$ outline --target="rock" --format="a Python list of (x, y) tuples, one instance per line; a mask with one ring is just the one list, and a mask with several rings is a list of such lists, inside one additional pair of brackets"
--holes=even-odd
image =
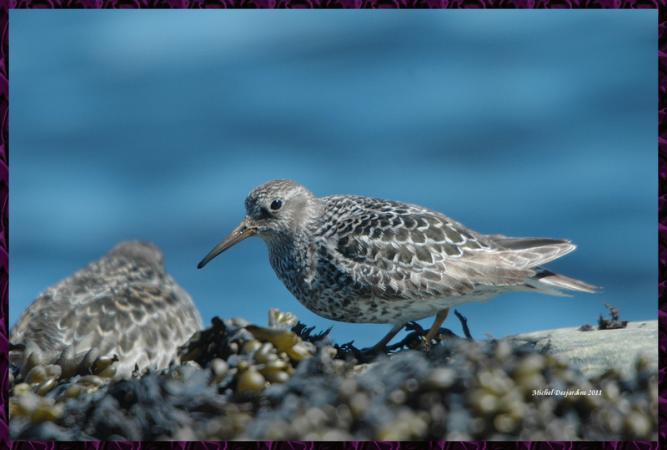
[[(312, 328), (289, 329), (282, 325), (271, 328), (215, 318), (209, 328), (196, 334), (181, 350), (181, 358), (166, 369), (142, 372), (127, 380), (105, 380), (96, 375), (60, 377), (55, 387), (43, 388), (57, 373), (49, 366), (36, 365), (29, 382), (12, 383), (10, 394), (10, 434), (14, 439), (124, 440), (443, 440), (656, 440), (658, 425), (658, 382), (654, 364), (649, 358), (630, 364), (624, 380), (619, 371), (607, 371), (587, 376), (574, 366), (550, 354), (559, 342), (568, 342), (580, 352), (608, 344), (610, 335), (622, 333), (606, 351), (639, 354), (623, 340), (648, 340), (642, 333), (657, 333), (657, 323), (632, 324), (626, 329), (598, 331), (553, 330), (532, 338), (517, 336), (508, 339), (477, 342), (446, 337), (428, 352), (405, 350), (381, 356), (368, 364), (342, 358), (325, 333), (312, 334)], [(308, 351), (294, 358), (286, 352), (301, 342), (304, 337), (310, 339)]]
[(558, 357), (569, 364), (580, 369), (583, 373), (590, 377), (599, 375), (610, 368), (619, 371), (623, 377), (630, 377), (634, 371), (634, 367), (639, 356), (643, 355), (647, 360), (649, 368), (657, 373), (658, 367), (658, 321), (649, 321), (628, 323), (626, 328), (599, 330), (582, 331), (578, 328), (563, 328), (520, 334), (506, 338), (513, 346), (520, 345), (532, 346), (537, 351)]

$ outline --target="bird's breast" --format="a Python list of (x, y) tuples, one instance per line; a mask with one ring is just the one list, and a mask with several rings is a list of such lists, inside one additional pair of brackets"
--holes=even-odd
[(274, 242), (269, 244), (269, 257), (271, 265), (275, 273), (293, 295), (303, 302), (310, 295), (310, 291), (316, 268), (313, 263), (313, 259), (309, 254), (308, 245), (298, 244), (291, 242)]

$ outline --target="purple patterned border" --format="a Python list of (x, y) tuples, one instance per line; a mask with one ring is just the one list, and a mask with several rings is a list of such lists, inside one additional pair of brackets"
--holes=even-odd
[[(659, 140), (659, 297), (661, 301), (667, 284), (667, 212), (664, 207), (667, 197), (667, 126), (667, 36), (667, 0), (360, 0), (8, 0), (0, 0), (0, 118), (1, 122), (0, 143), (0, 298), (0, 380), (2, 387), (0, 394), (0, 448), (32, 449), (73, 448), (97, 449), (102, 448), (124, 450), (163, 448), (202, 450), (254, 448), (267, 450), (327, 448), (342, 448), (359, 450), (374, 449), (399, 449), (403, 450), (420, 448), (456, 450), (487, 449), (590, 449), (594, 448), (652, 450), (658, 448), (658, 443), (645, 441), (596, 443), (592, 442), (517, 442), (510, 443), (460, 442), (431, 442), (427, 443), (405, 442), (352, 442), (348, 443), (262, 442), (253, 443), (185, 442), (157, 443), (123, 442), (56, 443), (50, 442), (17, 442), (12, 444), (9, 440), (7, 402), (8, 384), (8, 211), (8, 101), (9, 95), (8, 62), (9, 47), (8, 36), (8, 8), (398, 8), (622, 8), (627, 9), (642, 8), (659, 9), (658, 29), (659, 33)], [(667, 353), (667, 304), (659, 301), (659, 383), (660, 391), (659, 414), (659, 439), (664, 442), (667, 437), (667, 406), (665, 357)]]
[[(0, 8), (5, 9), (8, 2), (10, 8), (351, 8), (506, 8), (510, 9), (525, 8), (575, 9), (585, 8), (596, 9), (602, 8), (645, 9), (656, 9), (667, 4), (667, 0), (8, 0), (0, 0)], [(3, 35), (3, 43), (7, 39)]]

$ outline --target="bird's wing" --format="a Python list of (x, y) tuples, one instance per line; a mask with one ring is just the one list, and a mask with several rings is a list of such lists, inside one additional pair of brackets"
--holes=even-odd
[(524, 237), (509, 237), (502, 235), (489, 235), (484, 238), (492, 247), (496, 248), (499, 257), (507, 264), (517, 268), (531, 268), (540, 266), (565, 255), (575, 250), (577, 246), (567, 240), (546, 238)]
[(510, 260), (507, 264), (496, 262), (504, 250), (457, 222), (443, 215), (415, 205), (360, 197), (339, 196), (326, 198), (326, 210), (331, 229), (322, 232), (328, 244), (328, 251), (338, 267), (345, 271), (357, 282), (370, 288), (374, 296), (385, 298), (437, 298), (462, 295), (493, 286), (508, 286), (520, 284), (534, 272), (520, 267), (514, 267)]

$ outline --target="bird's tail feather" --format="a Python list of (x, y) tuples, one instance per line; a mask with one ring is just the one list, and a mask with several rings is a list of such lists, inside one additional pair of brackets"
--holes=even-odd
[(600, 288), (582, 281), (552, 272), (548, 270), (542, 269), (535, 276), (531, 278), (532, 283), (530, 285), (552, 295), (568, 296), (568, 294), (562, 292), (561, 289), (569, 291), (573, 291), (591, 293), (598, 293)]

